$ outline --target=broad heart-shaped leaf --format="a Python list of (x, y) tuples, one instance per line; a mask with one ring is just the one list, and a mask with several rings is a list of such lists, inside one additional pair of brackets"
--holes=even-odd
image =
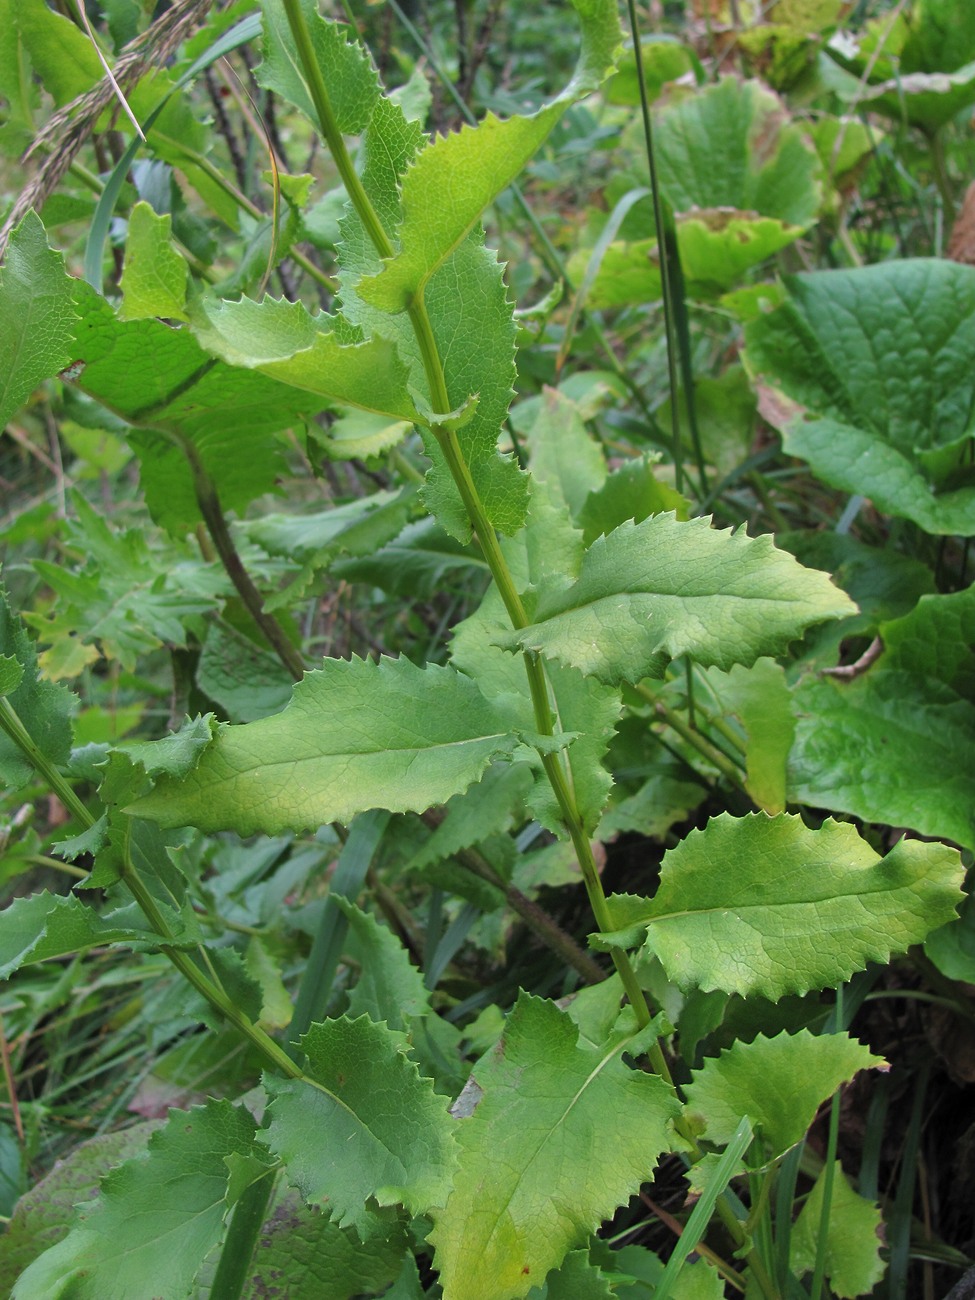
[(422, 150), (407, 172), (402, 185), (402, 220), (397, 231), (399, 250), (378, 276), (359, 282), (360, 295), (378, 307), (391, 312), (402, 311), (421, 294), (430, 277), (473, 228), (484, 210), (516, 177), (544, 141), (560, 117), (575, 100), (595, 90), (612, 70), (622, 40), (616, 0), (572, 0), (582, 29), (582, 52), (574, 78), (560, 95), (531, 116), (500, 120), (490, 112), (477, 126), (464, 126), (459, 132), (435, 139)]
[(190, 444), (217, 486), (224, 510), (238, 510), (274, 487), (275, 477), (286, 469), (281, 446), (270, 434), (300, 423), (324, 407), (326, 400), (280, 383), (254, 371), (233, 368), (207, 355), (186, 328), (172, 328), (156, 320), (119, 321), (108, 303), (81, 281), (71, 281), (80, 317), (74, 335), (74, 359), (85, 364), (76, 379), (80, 387), (137, 428), (129, 437), (140, 459), (142, 483), (152, 515), (173, 534), (191, 530), (201, 519), (187, 456), (180, 443)]
[[(827, 1237), (825, 1271), (832, 1293), (844, 1300), (853, 1300), (871, 1293), (884, 1274), (886, 1266), (881, 1257), (883, 1219), (878, 1205), (853, 1191), (840, 1163), (836, 1161), (827, 1220)], [(825, 1168), (820, 1174), (792, 1229), (789, 1259), (791, 1269), (800, 1277), (814, 1270), (821, 1238), (826, 1178)]]
[(340, 338), (341, 319), (312, 316), (302, 304), (266, 297), (262, 302), (209, 300), (198, 305), (193, 317), (194, 333), (201, 346), (231, 365), (258, 370), (272, 379), (312, 393), (331, 402), (410, 421), (417, 419), (416, 408), (407, 390), (408, 372), (391, 342), (377, 338), (364, 342)]
[(152, 793), (128, 810), (170, 827), (191, 824), (205, 830), (232, 829), (243, 835), (315, 828), (332, 821), (347, 821), (357, 812), (380, 807), (394, 812), (419, 811), (446, 800), (476, 780), (494, 757), (512, 753), (518, 743), (508, 713), (487, 701), (473, 681), (452, 669), (434, 666), (422, 670), (406, 659), (373, 661), (327, 660), (296, 687), (291, 703), (281, 714), (223, 730), (205, 753), (196, 769), (181, 781), (161, 780)]
[(855, 605), (823, 574), (800, 567), (791, 556), (777, 550), (769, 537), (748, 538), (744, 531), (714, 530), (706, 517), (682, 522), (670, 511), (636, 524), (625, 523), (607, 536), (598, 538), (586, 552), (578, 581), (570, 587), (541, 593), (531, 626), (503, 637), (500, 644), (536, 651), (611, 683), (661, 676), (669, 659), (687, 653), (700, 664), (729, 668), (735, 663), (749, 665), (762, 655), (778, 653), (814, 623), (855, 612)]
[(55, 375), (72, 361), (74, 311), (72, 299), (73, 281), (66, 275), (62, 256), (50, 249), (40, 218), (31, 210), (11, 234), (0, 278), (0, 429), (4, 426), (40, 382)]
[(228, 1209), (228, 1156), (255, 1157), (255, 1122), (248, 1112), (225, 1101), (209, 1101), (204, 1107), (172, 1112), (166, 1126), (151, 1136), (147, 1153), (111, 1171), (102, 1182), (100, 1197), (82, 1212), (82, 1221), (64, 1239), (36, 1259), (18, 1280), (13, 1293), (17, 1300), (56, 1300), (70, 1296), (80, 1300), (127, 1300), (146, 1293), (146, 1279), (151, 1279), (152, 1295), (169, 1300), (188, 1295), (200, 1265), (219, 1240)]
[(797, 718), (795, 743), (788, 762), (790, 796), (824, 808), (853, 813), (868, 820), (909, 827), (925, 835), (949, 839), (966, 847), (975, 847), (975, 686), (975, 587), (949, 595), (924, 595), (909, 614), (879, 625), (885, 651), (869, 670), (849, 682), (806, 677), (793, 692), (793, 709)]
[(646, 945), (681, 989), (693, 987), (778, 999), (785, 994), (836, 986), (870, 961), (885, 962), (952, 917), (960, 899), (961, 867), (958, 852), (941, 845), (902, 839), (882, 860), (859, 836), (852, 825), (828, 821), (818, 830), (809, 830), (798, 816), (753, 814), (737, 819), (725, 812), (664, 854), (660, 886), (653, 900), (624, 896), (609, 900), (618, 930), (599, 937), (599, 945), (635, 945), (647, 929)]
[(185, 321), (187, 264), (173, 246), (170, 237), (172, 217), (169, 213), (157, 215), (147, 202), (141, 200), (133, 208), (129, 218), (121, 286), (123, 299), (120, 315), (122, 319), (133, 319), (161, 317)]
[(264, 1079), (272, 1098), (267, 1143), (284, 1162), (288, 1176), (310, 1204), (317, 1205), (342, 1227), (354, 1226), (364, 1239), (375, 1231), (378, 1219), (366, 1203), (373, 1198), (381, 1205), (404, 1204), (413, 1214), (425, 1214), (445, 1199), (455, 1161), (454, 1123), (447, 1112), (447, 1103), (404, 1054), (405, 1037), (362, 1016), (357, 1019), (340, 1018), (313, 1025), (300, 1043), (308, 1058), (307, 1080)]
[(598, 1049), (580, 1041), (576, 1025), (553, 1004), (522, 992), (494, 1052), (480, 1062), (471, 1077), (479, 1098), (471, 1116), (459, 1122), (460, 1163), (446, 1206), (434, 1212), (435, 1227), (431, 1236), (444, 1293), (453, 1300), (515, 1300), (529, 1292), (650, 1176), (660, 1154), (671, 1145), (667, 1127), (678, 1111), (673, 1090), (660, 1079), (625, 1066), (620, 1054), (642, 1052), (648, 1031), (617, 1034)]
[(831, 485), (869, 497), (880, 510), (907, 517), (930, 533), (967, 534), (975, 531), (975, 490), (968, 468), (975, 408), (975, 268), (933, 259), (894, 261), (848, 271), (826, 271), (786, 278), (787, 299), (780, 307), (746, 325), (749, 367), (776, 387), (763, 398), (763, 415), (782, 432), (785, 450), (808, 461), (815, 473)]
[(703, 1118), (707, 1138), (721, 1146), (730, 1140), (743, 1114), (749, 1116), (771, 1159), (802, 1139), (822, 1103), (861, 1069), (884, 1065), (883, 1060), (846, 1034), (816, 1035), (805, 1029), (793, 1035), (783, 1033), (772, 1039), (759, 1034), (752, 1042), (740, 1041), (717, 1057), (706, 1059), (686, 1087), (688, 1111)]
[[(55, 765), (66, 764), (70, 753), (72, 738), (71, 718), (77, 703), (76, 698), (63, 687), (38, 679), (35, 648), (21, 621), (11, 610), (6, 592), (0, 588), (0, 709), (11, 710), (45, 758)], [(34, 767), (5, 729), (0, 729), (0, 783), (17, 790), (34, 777)]]

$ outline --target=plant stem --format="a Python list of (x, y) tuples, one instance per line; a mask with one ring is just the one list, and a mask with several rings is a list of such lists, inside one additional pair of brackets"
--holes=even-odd
[(177, 436), (179, 444), (190, 465), (196, 498), (208, 532), (223, 565), (247, 610), (283, 665), (296, 681), (301, 681), (305, 672), (305, 666), (301, 656), (288, 637), (278, 620), (264, 609), (263, 598), (250, 576), (235, 546), (222, 509), (217, 488), (203, 464), (194, 445), (187, 439)]
[(239, 1300), (247, 1280), (259, 1235), (267, 1214), (277, 1179), (277, 1171), (272, 1169), (249, 1185), (236, 1202), (221, 1249), (220, 1257), (208, 1295), (210, 1300)]
[(726, 755), (698, 732), (689, 726), (679, 714), (661, 701), (645, 686), (638, 684), (635, 689), (654, 709), (658, 716), (714, 766), (741, 791), (745, 789), (740, 770), (736, 766)]
[(87, 827), (94, 825), (94, 819), (71, 787), (35, 743), (13, 707), (6, 698), (0, 697), (0, 727), (18, 747), (69, 812)]

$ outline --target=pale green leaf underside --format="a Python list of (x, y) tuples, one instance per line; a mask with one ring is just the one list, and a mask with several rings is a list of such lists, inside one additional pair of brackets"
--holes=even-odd
[(423, 670), (404, 659), (373, 661), (327, 660), (297, 686), (291, 702), (282, 713), (248, 724), (226, 727), (204, 754), (199, 766), (183, 781), (162, 781), (130, 810), (168, 826), (192, 824), (203, 830), (232, 829), (243, 835), (298, 830), (349, 819), (358, 812), (378, 806), (394, 812), (419, 811), (445, 801), (477, 779), (492, 759), (512, 752), (518, 742), (504, 713), (486, 700), (473, 681), (452, 669), (433, 666)]
[(720, 1145), (729, 1142), (742, 1116), (747, 1114), (771, 1157), (781, 1154), (803, 1137), (821, 1104), (859, 1070), (883, 1064), (882, 1058), (872, 1055), (868, 1049), (845, 1034), (816, 1035), (804, 1028), (794, 1035), (783, 1033), (771, 1039), (761, 1035), (748, 1042), (740, 1041), (719, 1056), (706, 1059), (686, 1089), (688, 1110), (702, 1117), (708, 1139)]
[(474, 1079), (483, 1093), (470, 1117), (459, 1121), (460, 1165), (446, 1206), (434, 1214), (436, 1225), (432, 1235), (442, 1286), (452, 1300), (517, 1300), (533, 1287), (649, 1177), (660, 1154), (669, 1146), (668, 1125), (678, 1109), (672, 1090), (657, 1078), (628, 1068), (621, 1059), (622, 1050), (639, 1053), (643, 1042), (621, 1034), (611, 1045), (594, 1048), (579, 1040), (577, 1026), (553, 1004), (522, 993), (496, 1049), (475, 1068)]
[(310, 1081), (265, 1079), (272, 1098), (267, 1140), (273, 1152), (284, 1161), (289, 1179), (299, 1187), (308, 1202), (319, 1206), (341, 1226), (354, 1226), (367, 1237), (378, 1225), (366, 1202), (372, 1197), (382, 1204), (402, 1203), (415, 1214), (426, 1213), (446, 1196), (454, 1163), (454, 1123), (447, 1113), (446, 1102), (403, 1053), (406, 1038), (363, 1016), (353, 1020), (344, 1017), (313, 1025), (301, 1044), (310, 1061), (306, 1072)]
[(123, 320), (158, 317), (185, 320), (187, 264), (173, 246), (170, 238), (172, 218), (170, 214), (157, 215), (148, 203), (140, 201), (132, 209), (129, 219), (121, 284), (123, 299), (119, 314)]
[(406, 308), (434, 273), (474, 227), (484, 210), (516, 177), (543, 142), (562, 114), (575, 100), (595, 90), (612, 69), (621, 39), (616, 0), (572, 0), (582, 28), (582, 52), (576, 74), (564, 92), (533, 115), (502, 120), (490, 113), (476, 126), (464, 126), (459, 132), (435, 139), (422, 150), (404, 177), (402, 191), (403, 218), (397, 232), (400, 250), (378, 275), (361, 281), (358, 293), (373, 305), (394, 313)]
[[(871, 1293), (884, 1274), (886, 1266), (879, 1253), (884, 1241), (882, 1213), (876, 1204), (855, 1192), (848, 1181), (840, 1163), (836, 1162), (827, 1222), (825, 1273), (833, 1293), (842, 1300), (853, 1300)], [(826, 1170), (818, 1178), (793, 1227), (790, 1242), (790, 1267), (799, 1277), (814, 1270), (822, 1231)]]
[(809, 830), (798, 816), (769, 817), (760, 813), (738, 819), (723, 813), (664, 855), (660, 887), (652, 901), (625, 896), (609, 901), (619, 929), (599, 942), (635, 945), (646, 928), (646, 943), (677, 985), (772, 998), (837, 985), (871, 961), (881, 962), (923, 940), (930, 930), (950, 919), (961, 896), (962, 871), (958, 852), (942, 845), (902, 840), (882, 859), (861, 839), (852, 825), (827, 821), (820, 830)]
[(344, 343), (330, 329), (337, 321), (311, 316), (301, 303), (266, 298), (260, 303), (247, 299), (237, 301), (207, 300), (194, 315), (194, 334), (202, 347), (231, 365), (257, 370), (271, 378), (334, 402), (406, 420), (417, 419), (417, 411), (407, 389), (408, 372), (393, 344), (379, 338), (357, 343)]
[(72, 280), (66, 275), (62, 256), (49, 248), (43, 225), (35, 213), (29, 212), (11, 236), (0, 277), (0, 430), (41, 381), (54, 376), (74, 359), (71, 353), (73, 330)]
[(762, 655), (778, 653), (814, 623), (856, 612), (853, 604), (824, 574), (803, 568), (790, 556), (776, 549), (770, 537), (748, 538), (744, 531), (714, 530), (706, 518), (679, 522), (672, 512), (651, 517), (640, 524), (623, 524), (605, 538), (598, 538), (585, 554), (579, 579), (570, 589), (541, 595), (532, 626), (506, 636), (500, 644), (538, 651), (611, 683), (662, 675), (668, 660), (686, 653), (701, 664), (729, 668), (735, 663), (749, 665)]
[(972, 441), (975, 382), (975, 268), (933, 259), (914, 259), (843, 271), (830, 271), (787, 278), (787, 302), (746, 326), (749, 364), (778, 387), (764, 402), (765, 417), (782, 431), (786, 450), (807, 460), (818, 477), (837, 487), (868, 496), (879, 509), (909, 518), (930, 533), (967, 534), (975, 531), (975, 492), (966, 470)]

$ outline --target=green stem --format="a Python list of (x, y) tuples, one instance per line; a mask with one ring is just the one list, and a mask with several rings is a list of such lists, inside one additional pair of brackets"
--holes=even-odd
[(221, 1250), (220, 1257), (208, 1294), (210, 1300), (238, 1300), (243, 1293), (260, 1233), (265, 1220), (277, 1180), (277, 1170), (271, 1169), (247, 1187), (236, 1203)]
[(71, 787), (35, 743), (13, 707), (6, 698), (0, 697), (0, 727), (18, 747), (43, 778), (49, 787), (71, 814), (88, 827), (92, 826), (95, 820)]
[(689, 726), (678, 713), (665, 704), (643, 685), (637, 685), (635, 689), (654, 709), (660, 718), (665, 722), (715, 767), (741, 791), (745, 788), (740, 770), (725, 754), (698, 732)]

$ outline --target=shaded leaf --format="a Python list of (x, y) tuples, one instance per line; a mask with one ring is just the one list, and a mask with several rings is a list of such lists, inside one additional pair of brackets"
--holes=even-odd
[[(72, 738), (71, 718), (77, 703), (76, 698), (63, 687), (38, 679), (36, 653), (20, 619), (12, 612), (6, 592), (0, 587), (0, 670), (3, 684), (0, 694), (0, 706), (12, 710), (34, 744), (48, 761), (57, 766), (65, 764), (69, 758)], [(0, 730), (0, 782), (14, 789), (18, 789), (34, 777), (34, 767), (6, 730)]]
[[(825, 1258), (825, 1275), (833, 1292), (843, 1300), (853, 1300), (871, 1292), (884, 1275), (886, 1266), (880, 1255), (882, 1245), (883, 1219), (878, 1206), (853, 1190), (840, 1164), (836, 1162), (827, 1221), (827, 1240)], [(819, 1175), (792, 1228), (789, 1261), (792, 1269), (799, 1277), (814, 1270), (821, 1235), (826, 1170)]]
[(140, 200), (132, 209), (129, 218), (121, 285), (123, 299), (119, 314), (123, 320), (162, 317), (185, 321), (187, 264), (173, 246), (170, 237), (172, 218), (170, 214), (157, 215), (148, 203)]

